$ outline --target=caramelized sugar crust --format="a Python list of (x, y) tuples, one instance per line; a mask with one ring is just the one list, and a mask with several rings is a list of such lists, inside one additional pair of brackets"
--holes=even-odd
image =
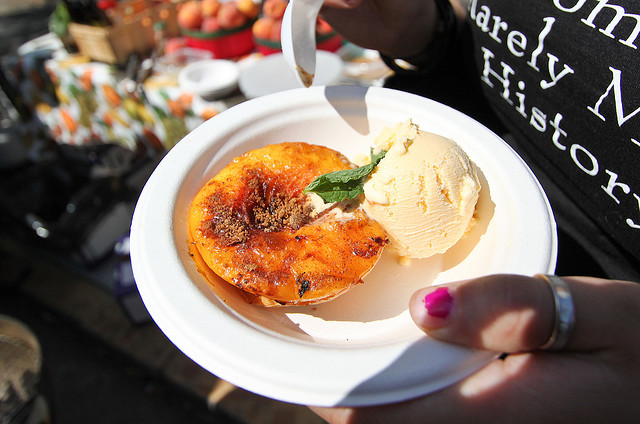
[(281, 143), (250, 151), (236, 158), (205, 185), (196, 196), (190, 209), (189, 222), (190, 236), (206, 264), (224, 280), (245, 291), (282, 305), (307, 305), (329, 300), (361, 282), (363, 277), (376, 263), (386, 243), (386, 236), (380, 225), (358, 208), (343, 215), (332, 211), (312, 215), (312, 208), (305, 200), (304, 188), (319, 175), (354, 166), (342, 154), (326, 147), (301, 143)]

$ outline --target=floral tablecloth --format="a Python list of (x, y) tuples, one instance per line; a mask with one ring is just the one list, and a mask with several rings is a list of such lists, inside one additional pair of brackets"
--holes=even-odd
[(60, 105), (52, 109), (38, 108), (38, 117), (46, 124), (55, 140), (69, 144), (83, 144), (98, 140), (114, 142), (135, 150), (137, 143), (143, 142), (158, 150), (169, 150), (185, 135), (206, 120), (220, 112), (226, 106), (221, 102), (208, 102), (193, 94), (183, 91), (171, 75), (155, 75), (145, 82), (144, 90), (131, 90), (131, 81), (125, 79), (123, 73), (113, 66), (102, 63), (90, 62), (70, 65), (58, 60), (51, 59), (44, 64), (53, 84)]
[(45, 58), (41, 55), (31, 55), (23, 57), (17, 57), (5, 64), (7, 74), (11, 84), (18, 88), (23, 101), (35, 112), (37, 119), (43, 123), (53, 139), (60, 144), (81, 145), (92, 143), (117, 143), (134, 150), (144, 146), (158, 151), (169, 150), (185, 135), (206, 120), (227, 108), (224, 101), (206, 101), (194, 94), (182, 90), (177, 81), (177, 69), (170, 73), (156, 72), (144, 82), (142, 90), (132, 90), (132, 81), (126, 78), (124, 71), (112, 65), (90, 61), (84, 56), (65, 55)]

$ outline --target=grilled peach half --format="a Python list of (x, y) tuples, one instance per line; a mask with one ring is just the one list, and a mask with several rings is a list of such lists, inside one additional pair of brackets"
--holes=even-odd
[(354, 167), (348, 159), (338, 152), (329, 148), (305, 143), (291, 143), (287, 142), (268, 146), (250, 151), (236, 158), (207, 183), (197, 194), (191, 205), (188, 221), (191, 242), (207, 266), (224, 280), (242, 290), (258, 297), (263, 305), (308, 305), (324, 302), (345, 292), (361, 281), (379, 259), (387, 240), (383, 228), (353, 202), (343, 202), (320, 208), (314, 205), (310, 194), (304, 194), (304, 188), (319, 175)]

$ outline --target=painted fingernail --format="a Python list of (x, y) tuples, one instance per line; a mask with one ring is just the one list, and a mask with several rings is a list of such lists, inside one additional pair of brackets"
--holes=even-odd
[(450, 293), (448, 288), (439, 288), (424, 296), (423, 300), (424, 306), (429, 316), (442, 319), (446, 319), (451, 312), (453, 305), (453, 297)]

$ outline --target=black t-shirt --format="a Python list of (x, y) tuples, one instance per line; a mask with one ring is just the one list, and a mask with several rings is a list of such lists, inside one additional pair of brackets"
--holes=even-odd
[[(483, 115), (483, 107), (468, 106), (468, 100), (448, 102), (446, 93), (428, 88), (430, 83), (421, 82), (422, 89), (412, 90), (450, 104), (475, 116), (502, 134), (524, 158), (541, 181), (550, 199), (561, 232), (588, 254), (580, 256), (561, 239), (559, 265), (574, 260), (569, 272), (588, 274), (596, 267), (607, 277), (640, 280), (640, 4), (635, 0), (544, 0), (532, 2), (515, 2), (511, 0), (472, 0), (469, 5), (468, 27), (473, 35), (473, 41), (455, 49), (472, 48), (476, 70), (470, 73), (470, 83), (451, 75), (451, 69), (459, 65), (459, 59), (452, 59), (436, 72), (448, 76), (457, 93), (478, 86), (506, 131)], [(400, 86), (417, 82), (404, 79)]]

